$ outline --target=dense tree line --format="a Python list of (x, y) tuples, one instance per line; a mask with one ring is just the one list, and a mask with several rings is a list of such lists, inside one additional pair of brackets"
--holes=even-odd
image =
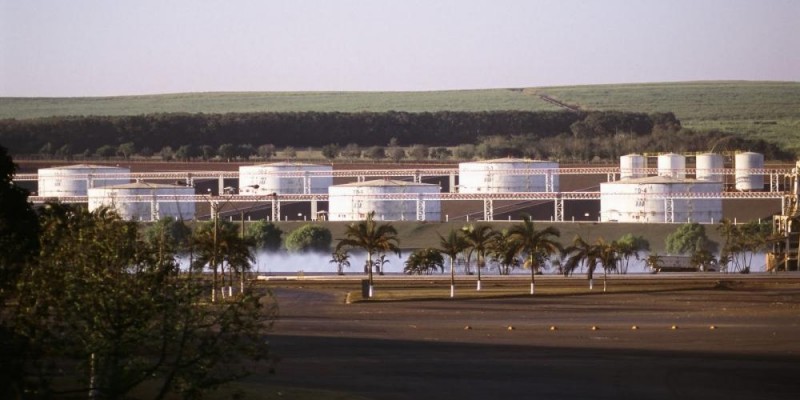
[(571, 161), (612, 161), (622, 155), (635, 152), (673, 152), (747, 150), (763, 153), (769, 159), (789, 160), (794, 156), (770, 143), (745, 139), (737, 134), (716, 131), (699, 132), (684, 128), (673, 113), (649, 114), (611, 111), (582, 113), (554, 112), (495, 111), (491, 112), (379, 113), (325, 113), (159, 114), (136, 116), (116, 116), (60, 117), (25, 120), (0, 120), (0, 141), (15, 154), (38, 154), (67, 159), (76, 155), (105, 159), (115, 157), (127, 159), (134, 155), (180, 161), (217, 159), (221, 161), (258, 159), (267, 160), (276, 155), (279, 147), (284, 158), (295, 158), (298, 149), (313, 148), (321, 150), (324, 157), (332, 160), (337, 158), (399, 161), (403, 159), (426, 160), (489, 158), (510, 156)]

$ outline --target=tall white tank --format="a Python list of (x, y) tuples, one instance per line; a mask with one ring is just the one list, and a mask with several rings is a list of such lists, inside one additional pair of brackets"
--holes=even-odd
[(724, 159), (722, 155), (714, 153), (704, 153), (696, 156), (696, 180), (722, 182), (724, 179), (723, 171), (724, 167)]
[(682, 179), (685, 178), (685, 156), (673, 153), (659, 155), (657, 161), (657, 167), (658, 175)]
[(736, 190), (745, 191), (756, 191), (764, 189), (764, 178), (763, 174), (757, 174), (752, 171), (754, 169), (764, 169), (764, 157), (762, 154), (753, 152), (744, 152), (735, 154), (735, 186)]
[[(682, 222), (716, 223), (722, 218), (722, 182), (703, 181), (657, 176), (643, 178), (631, 179), (621, 181), (601, 183), (600, 187), (601, 197), (601, 222), (636, 222), (649, 223)], [(688, 193), (701, 193), (710, 195), (696, 198), (672, 198), (670, 211), (667, 198), (672, 194), (679, 196)], [(712, 196), (716, 194), (721, 196)]]
[(643, 155), (637, 154), (628, 154), (620, 157), (620, 179), (629, 179), (645, 177), (646, 159)]
[(76, 165), (48, 168), (42, 168), (38, 170), (38, 185), (37, 192), (39, 196), (52, 197), (77, 196), (86, 196), (89, 188), (130, 183), (130, 172), (128, 168), (97, 165), (80, 164)]
[[(300, 163), (279, 162), (275, 163), (246, 166), (239, 166), (239, 193), (256, 195), (276, 193), (281, 194), (325, 194), (333, 182), (331, 166)], [(285, 176), (287, 174), (292, 176)]]
[[(422, 201), (422, 195), (439, 193), (442, 189), (437, 185), (386, 179), (352, 183), (330, 186), (328, 191), (329, 195), (329, 208), (328, 215), (330, 221), (350, 221), (363, 220), (371, 212), (375, 212), (375, 220), (418, 220), (418, 212), (424, 221), (441, 221), (441, 205), (439, 200), (428, 200)], [(392, 195), (411, 194), (411, 199), (391, 199)]]
[(518, 192), (557, 192), (559, 188), (559, 177), (558, 172), (559, 164), (555, 162), (510, 158), (459, 163), (459, 193), (495, 193)]
[(191, 201), (180, 201), (174, 196), (195, 195), (195, 189), (191, 187), (139, 182), (121, 185), (117, 185), (88, 189), (88, 205), (90, 212), (102, 206), (113, 208), (125, 220), (150, 221), (169, 216), (181, 220), (190, 220), (195, 218), (195, 203)]

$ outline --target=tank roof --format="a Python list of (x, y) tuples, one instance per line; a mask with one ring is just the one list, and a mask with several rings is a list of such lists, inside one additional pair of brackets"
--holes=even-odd
[(321, 164), (305, 163), (299, 162), (275, 162), (273, 163), (268, 163), (248, 165), (243, 165), (243, 167), (261, 167), (282, 166), (328, 166)]
[(376, 187), (399, 186), (439, 186), (435, 184), (433, 184), (412, 182), (406, 181), (387, 179), (377, 179), (379, 180), (374, 180), (362, 182), (355, 182), (337, 185), (333, 186), (344, 187)]
[(712, 181), (683, 178), (679, 178), (670, 176), (647, 176), (649, 177), (632, 178), (609, 182), (603, 182), (603, 184), (607, 183), (622, 184), (666, 184), (689, 183), (720, 183)]
[(513, 158), (510, 157), (506, 158), (502, 158), (487, 160), (481, 160), (470, 162), (466, 163), (555, 163), (556, 161), (537, 160), (531, 159)]
[(162, 189), (189, 188), (193, 188), (189, 186), (174, 185), (168, 184), (162, 184), (146, 182), (135, 182), (133, 183), (124, 184), (105, 186), (99, 188), (104, 189)]

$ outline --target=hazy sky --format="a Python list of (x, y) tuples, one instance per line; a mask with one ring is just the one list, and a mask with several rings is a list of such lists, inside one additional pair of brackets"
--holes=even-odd
[(702, 80), (800, 80), (800, 1), (796, 0), (408, 0), (152, 0), (0, 0), (0, 96), (96, 96), (209, 91), (400, 91)]

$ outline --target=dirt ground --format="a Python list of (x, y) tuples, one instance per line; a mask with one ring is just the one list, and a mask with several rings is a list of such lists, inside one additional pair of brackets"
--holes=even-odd
[[(347, 291), (358, 291), (358, 281), (332, 284), (271, 284), (280, 307), (280, 316), (269, 338), (274, 353), (280, 358), (274, 375), (259, 372), (248, 381), (264, 388), (262, 398), (292, 398), (290, 388), (319, 389), (336, 395), (330, 398), (405, 399), (797, 399), (800, 395), (800, 275), (783, 275), (777, 280), (762, 276), (734, 277), (703, 288), (650, 291), (645, 289), (623, 293), (595, 291), (586, 294), (521, 296), (486, 299), (343, 303)], [(615, 288), (627, 285), (647, 285), (653, 278), (614, 281)], [(472, 282), (461, 282), (456, 292), (472, 290)], [(521, 277), (519, 289), (524, 293), (525, 282)], [(382, 282), (378, 278), (375, 291), (380, 291)]]

